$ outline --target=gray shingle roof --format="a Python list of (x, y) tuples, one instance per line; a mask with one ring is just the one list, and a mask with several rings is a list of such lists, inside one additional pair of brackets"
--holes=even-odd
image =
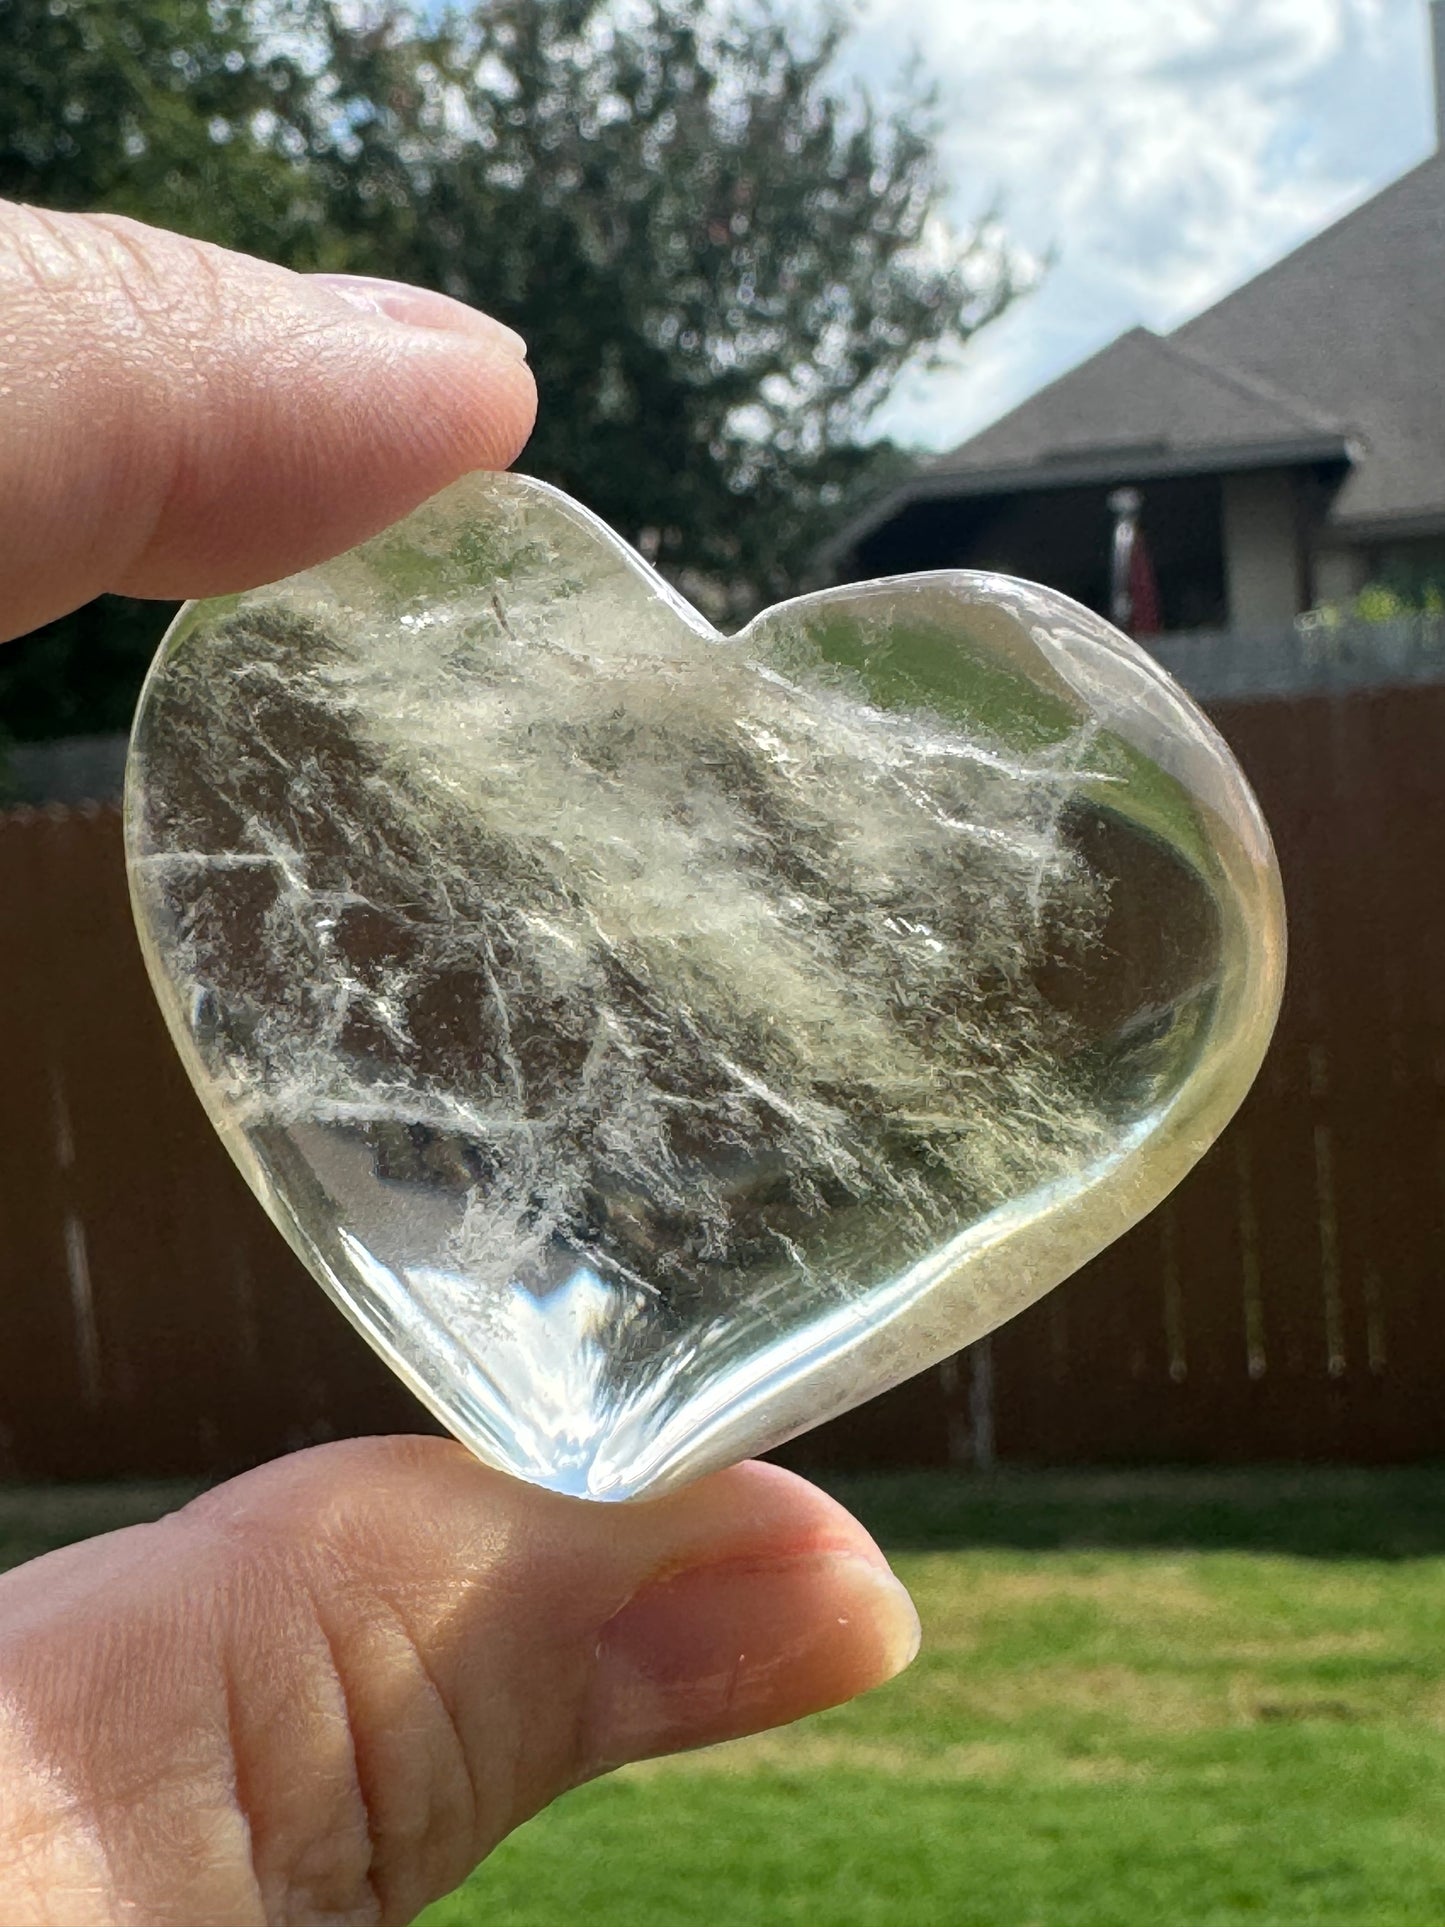
[(1107, 468), (1137, 456), (1180, 459), (1200, 455), (1214, 457), (1318, 443), (1341, 452), (1349, 431), (1346, 423), (1204, 354), (1139, 327), (1125, 334), (1070, 374), (1048, 386), (1005, 418), (930, 466), (931, 476), (992, 477), (1006, 470), (1059, 464), (1074, 468), (1099, 457)]
[(1277, 384), (1348, 420), (1362, 447), (1330, 516), (1335, 526), (1364, 533), (1369, 526), (1445, 520), (1445, 155), (1438, 154), (1177, 332), (1172, 342), (1228, 363), (1249, 377)]
[(1342, 532), (1445, 528), (1445, 155), (1438, 154), (1169, 337), (1136, 328), (926, 469), (854, 522), (828, 547), (836, 555), (885, 522), (910, 500), (1348, 458), (1352, 465), (1329, 516)]

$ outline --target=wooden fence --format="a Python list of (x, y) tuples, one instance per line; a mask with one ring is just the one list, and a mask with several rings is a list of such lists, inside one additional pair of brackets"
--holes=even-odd
[[(1445, 686), (1418, 687), (1219, 705), (1214, 710), (1257, 788), (1280, 845), (1291, 916), (1291, 982), (1279, 1034), (1258, 1085), (1226, 1137), (1169, 1202), (1088, 1269), (984, 1344), (789, 1449), (790, 1461), (815, 1467), (1008, 1462), (1293, 1460), (1398, 1461), (1445, 1456)], [(161, 1030), (131, 932), (115, 811), (17, 811), (0, 822), (0, 1477), (27, 1478), (221, 1472), (320, 1438), (429, 1423), (292, 1260), (214, 1139)]]

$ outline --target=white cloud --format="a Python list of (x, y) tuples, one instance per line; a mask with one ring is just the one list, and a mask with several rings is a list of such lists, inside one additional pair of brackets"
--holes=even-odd
[(966, 221), (998, 199), (1010, 234), (1032, 252), (1057, 255), (1044, 286), (977, 339), (954, 370), (907, 378), (879, 416), (880, 429), (936, 447), (957, 442), (1133, 323), (1169, 328), (1215, 299), (1430, 151), (1433, 135), (1426, 0), (994, 0), (866, 0), (847, 66), (873, 79), (899, 67), (913, 44), (942, 91), (948, 122), (942, 149), (956, 218)]

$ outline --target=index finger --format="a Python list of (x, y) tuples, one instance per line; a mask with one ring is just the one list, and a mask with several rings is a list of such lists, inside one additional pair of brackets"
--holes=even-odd
[(505, 466), (521, 451), (535, 415), (535, 389), (518, 336), (444, 296), (386, 284), (303, 275), (118, 217), (61, 215), (0, 203), (0, 529), (0, 637), (25, 632), (104, 591), (170, 599), (226, 593), (286, 575), (365, 539), (472, 468)]

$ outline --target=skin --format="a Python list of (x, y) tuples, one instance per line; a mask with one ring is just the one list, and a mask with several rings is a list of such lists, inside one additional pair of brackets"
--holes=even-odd
[[(0, 1917), (11, 1927), (105, 1923), (405, 1923), (556, 1794), (619, 1763), (751, 1733), (846, 1699), (894, 1675), (917, 1649), (914, 1610), (864, 1530), (824, 1495), (776, 1467), (742, 1465), (653, 1505), (597, 1508), (526, 1489), (435, 1439), (369, 1439), (301, 1453), (218, 1488), (170, 1518), (67, 1549), (0, 1578)], [(421, 289), (303, 276), (119, 219), (0, 208), (0, 635), (18, 635), (106, 590), (166, 598), (219, 594), (274, 579), (354, 545), (469, 470), (511, 462), (530, 433), (536, 394), (519, 339), (483, 315)]]

